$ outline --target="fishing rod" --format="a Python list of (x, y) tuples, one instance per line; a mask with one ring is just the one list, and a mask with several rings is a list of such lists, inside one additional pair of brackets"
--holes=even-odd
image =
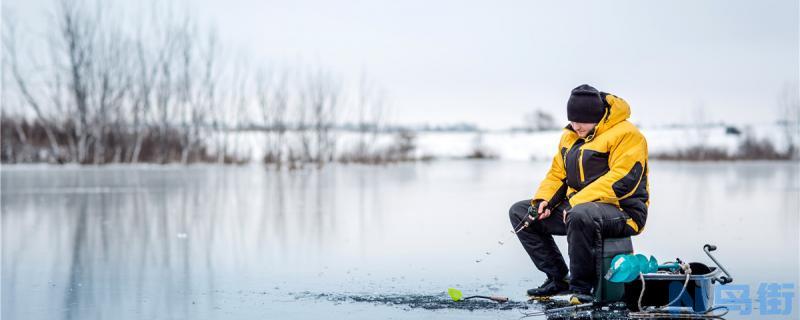
[(509, 301), (509, 297), (499, 296), (490, 296), (476, 295), (465, 297), (463, 297), (463, 293), (461, 291), (454, 288), (449, 288), (448, 293), (454, 301), (459, 301), (473, 299), (485, 299), (493, 301), (500, 303), (505, 303)]

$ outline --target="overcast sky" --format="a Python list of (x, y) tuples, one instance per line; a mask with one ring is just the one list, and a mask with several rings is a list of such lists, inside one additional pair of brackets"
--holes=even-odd
[[(707, 120), (738, 123), (771, 122), (779, 117), (776, 105), (780, 90), (788, 85), (797, 87), (800, 73), (798, 1), (527, 1), (294, 1), (197, 0), (184, 2), (203, 22), (215, 25), (225, 45), (246, 51), (252, 58), (284, 64), (313, 62), (333, 70), (354, 84), (362, 70), (388, 91), (395, 121), (403, 123), (434, 123), (473, 122), (489, 129), (520, 125), (524, 114), (540, 107), (565, 120), (565, 103), (572, 88), (585, 82), (626, 99), (632, 105), (633, 117), (639, 124), (654, 125), (690, 121), (701, 107)], [(41, 20), (50, 0), (5, 0), (3, 5), (31, 24)]]

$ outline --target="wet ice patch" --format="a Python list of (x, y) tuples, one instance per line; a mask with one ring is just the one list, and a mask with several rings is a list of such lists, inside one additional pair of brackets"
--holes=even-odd
[(486, 300), (472, 300), (454, 301), (444, 292), (437, 294), (379, 294), (319, 293), (303, 292), (290, 294), (296, 299), (301, 300), (325, 300), (337, 303), (367, 303), (377, 305), (386, 305), (393, 306), (408, 310), (415, 309), (435, 310), (446, 309), (453, 309), (474, 311), (477, 310), (512, 310), (516, 309), (523, 310), (537, 309), (538, 303), (530, 303), (526, 301), (510, 301), (506, 303), (498, 303)]

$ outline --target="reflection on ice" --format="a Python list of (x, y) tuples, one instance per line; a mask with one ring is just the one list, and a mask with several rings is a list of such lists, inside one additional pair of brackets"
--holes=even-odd
[[(345, 292), (372, 292), (376, 303), (389, 304), (397, 299), (434, 303), (443, 297), (410, 294), (436, 292), (453, 285), (480, 293), (490, 291), (521, 300), (525, 290), (543, 281), (514, 238), (498, 241), (497, 235), (508, 231), (507, 207), (512, 203), (530, 195), (548, 163), (448, 161), (383, 167), (335, 166), (321, 170), (278, 172), (257, 167), (37, 168), (2, 167), (2, 318), (17, 319), (134, 319), (287, 317), (326, 317), (341, 311), (361, 312), (346, 305), (360, 300)], [(719, 245), (718, 255), (742, 283), (797, 282), (798, 184), (796, 164), (776, 163), (687, 164), (654, 162), (651, 168), (651, 208), (645, 233), (633, 239), (636, 250), (669, 259), (679, 256), (688, 261), (705, 261), (700, 247), (706, 242)], [(305, 308), (308, 299), (286, 299), (289, 292), (324, 292), (326, 301), (336, 300), (339, 304)], [(416, 318), (420, 314), (398, 315), (395, 309), (368, 309), (366, 317)], [(763, 263), (782, 266), (765, 274), (762, 269)], [(784, 263), (770, 263), (779, 256)], [(565, 249), (561, 236), (556, 241)]]

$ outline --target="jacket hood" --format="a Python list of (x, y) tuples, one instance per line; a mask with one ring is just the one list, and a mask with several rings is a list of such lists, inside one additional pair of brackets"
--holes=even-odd
[(600, 134), (617, 124), (630, 118), (631, 112), (630, 107), (627, 102), (622, 99), (611, 94), (607, 94), (603, 93), (604, 101), (610, 106), (606, 109), (606, 113), (604, 116), (595, 128), (595, 136)]

